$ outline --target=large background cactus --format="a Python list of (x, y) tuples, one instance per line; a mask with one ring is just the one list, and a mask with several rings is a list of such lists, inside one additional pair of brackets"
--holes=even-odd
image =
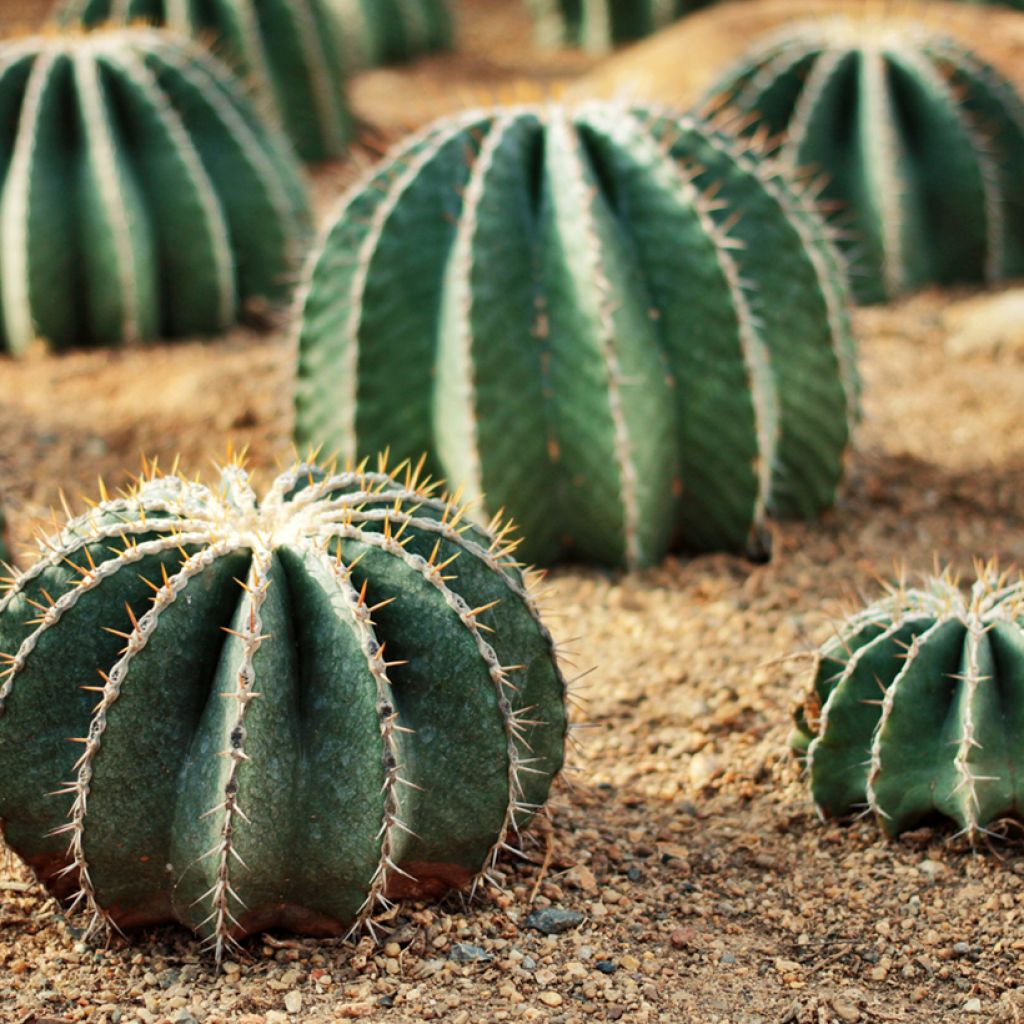
[(450, 48), (452, 42), (453, 26), (448, 0), (323, 0), (327, 12), (333, 17), (342, 41), (347, 60), (356, 68), (410, 60), (423, 53)]
[(554, 107), (473, 112), (439, 122), (405, 144), (350, 193), (311, 272), (301, 334), (296, 429), (301, 442), (337, 447), (346, 457), (388, 446), (405, 458), (429, 451), (441, 473), (492, 512), (503, 507), (518, 521), (530, 560), (548, 562), (565, 555), (616, 564), (653, 563), (677, 540), (692, 549), (762, 549), (764, 507), (782, 515), (814, 516), (834, 499), (855, 405), (856, 379), (841, 272), (820, 220), (776, 173), (701, 123), (616, 107), (592, 106), (574, 112)]
[(17, 353), (39, 336), (56, 346), (115, 343), (219, 331), (232, 324), (245, 309), (286, 303), (308, 233), (308, 212), (299, 170), (286, 143), (268, 131), (236, 88), (228, 71), (199, 47), (152, 29), (135, 28), (20, 39), (0, 44), (0, 139), (2, 190), (0, 201), (0, 345)]
[(325, 4), (328, 0), (63, 0), (58, 11), (63, 22), (82, 22), (89, 27), (110, 20), (117, 22), (151, 21), (213, 45), (255, 88), (267, 112), (288, 132), (302, 158), (313, 162), (342, 156), (353, 130), (344, 92), (344, 63), (341, 46)]
[(151, 479), (123, 498), (105, 500), (55, 538), (0, 602), (0, 646), (6, 666), (0, 684), (0, 816), (7, 842), (52, 890), (120, 928), (176, 919), (198, 930), (217, 950), (253, 931), (281, 927), (322, 935), (342, 933), (390, 895), (431, 895), (472, 880), (544, 801), (562, 762), (565, 731), (564, 688), (551, 643), (502, 540), (460, 523), (463, 511), (408, 474), (329, 473), (301, 465), (281, 476), (259, 503), (242, 468), (230, 466), (214, 489), (173, 477)]
[(806, 758), (813, 798), (823, 814), (833, 818), (869, 808), (891, 836), (939, 814), (952, 819), (972, 839), (995, 820), (1024, 814), (1024, 671), (1024, 586), (990, 569), (983, 570), (967, 596), (950, 575), (929, 579), (921, 589), (894, 588), (884, 599), (852, 617), (820, 652), (811, 693), (799, 716), (793, 745)]
[(528, 0), (536, 18), (538, 40), (545, 45), (579, 46), (598, 53), (604, 52), (619, 44), (639, 39), (651, 34), (691, 10), (704, 5), (708, 0)]
[(863, 301), (879, 301), (923, 284), (991, 280), (1024, 274), (1024, 103), (1008, 80), (957, 43), (914, 22), (869, 15), (822, 19), (788, 29), (754, 51), (711, 92), (712, 103), (732, 105), (748, 116), (749, 130), (766, 129), (782, 138), (782, 156), (792, 167), (804, 167), (821, 175), (824, 198), (848, 207), (856, 293)]

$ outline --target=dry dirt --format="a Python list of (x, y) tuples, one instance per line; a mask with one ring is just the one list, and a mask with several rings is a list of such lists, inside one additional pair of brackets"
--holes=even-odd
[[(305, 1024), (361, 1018), (382, 1022), (596, 1021), (791, 1024), (1024, 1020), (1024, 851), (1019, 840), (972, 852), (937, 830), (886, 843), (870, 821), (846, 828), (817, 822), (786, 744), (791, 707), (804, 686), (805, 654), (827, 635), (843, 599), (889, 575), (896, 563), (927, 570), (937, 558), (968, 570), (976, 555), (1024, 564), (1024, 447), (1018, 412), (1024, 405), (1024, 354), (1019, 339), (1021, 300), (935, 293), (859, 314), (866, 411), (843, 500), (820, 524), (780, 526), (774, 563), (755, 568), (727, 556), (671, 559), (658, 569), (631, 575), (561, 568), (550, 581), (555, 631), (577, 634), (575, 662), (589, 668), (573, 788), (561, 792), (551, 825), (538, 826), (530, 863), (505, 863), (506, 890), (467, 908), (457, 896), (438, 906), (407, 906), (398, 911), (389, 945), (380, 949), (267, 935), (248, 944), (249, 957), (218, 973), (186, 932), (164, 928), (95, 950), (11, 859), (0, 871), (0, 1022), (85, 1021), (107, 1024)], [(200, 469), (223, 454), (228, 442), (249, 446), (253, 465), (267, 475), (289, 456), (289, 336), (282, 330), (137, 351), (44, 355), (2, 365), (0, 477), (18, 539), (25, 543), (59, 493), (94, 493), (96, 475), (120, 484), (142, 451)], [(509, 0), (468, 3), (469, 38), (491, 46), (456, 58), (451, 72), (436, 58), (410, 71), (375, 72), (356, 86), (363, 116), (397, 126), (425, 81), (454, 83), (498, 91), (525, 70), (526, 27)], [(584, 915), (578, 928), (549, 938), (525, 927), (529, 910), (550, 905)], [(542, 57), (536, 77), (546, 83), (586, 68), (588, 58)], [(324, 204), (351, 169), (320, 171), (315, 185)], [(972, 344), (948, 344), (968, 332)]]

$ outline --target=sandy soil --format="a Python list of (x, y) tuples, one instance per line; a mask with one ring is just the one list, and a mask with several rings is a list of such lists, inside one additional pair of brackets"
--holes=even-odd
[[(361, 1018), (384, 1022), (613, 1021), (712, 1024), (829, 1024), (833, 1022), (1024, 1021), (1024, 858), (1019, 841), (972, 852), (939, 831), (922, 830), (897, 843), (886, 843), (870, 821), (847, 828), (817, 822), (786, 744), (790, 711), (805, 685), (806, 652), (826, 637), (845, 597), (874, 587), (899, 562), (926, 570), (936, 557), (967, 570), (977, 554), (1024, 564), (1024, 442), (1017, 413), (1024, 403), (1024, 354), (1016, 320), (1021, 300), (932, 293), (889, 308), (859, 311), (867, 408), (840, 506), (821, 523), (779, 527), (774, 563), (756, 568), (727, 556), (670, 559), (660, 568), (631, 576), (563, 568), (550, 581), (555, 631), (577, 634), (575, 661), (588, 675), (573, 788), (560, 793), (551, 824), (541, 822), (527, 863), (504, 863), (505, 888), (468, 909), (456, 895), (439, 906), (408, 905), (397, 912), (389, 944), (380, 949), (268, 936), (249, 943), (250, 957), (218, 973), (187, 933), (165, 928), (94, 950), (11, 859), (0, 871), (0, 1022), (87, 1021), (105, 1024), (307, 1024)], [(18, 539), (25, 542), (59, 494), (94, 493), (96, 475), (121, 484), (143, 451), (203, 469), (231, 444), (249, 446), (253, 464), (266, 475), (289, 456), (290, 336), (286, 329), (146, 350), (32, 357), (2, 366), (0, 477)], [(508, 4), (479, 0), (466, 6), (471, 34), (489, 31), (494, 48), (456, 58), (452, 81), (508, 84), (527, 66), (504, 46), (529, 31)], [(403, 102), (444, 66), (434, 59), (408, 72), (378, 71), (356, 86), (361, 110), (395, 126), (410, 112)], [(547, 937), (525, 926), (530, 910), (548, 906), (583, 913), (577, 929)], [(586, 58), (542, 58), (539, 81), (580, 71)], [(317, 193), (324, 205), (352, 171), (333, 167), (317, 174)]]

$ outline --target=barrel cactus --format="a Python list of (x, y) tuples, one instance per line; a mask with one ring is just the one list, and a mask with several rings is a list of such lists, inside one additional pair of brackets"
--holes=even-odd
[(17, 578), (0, 604), (0, 640), (5, 664), (0, 695), (0, 819), (7, 842), (56, 896), (91, 911), (93, 924), (128, 928), (175, 920), (196, 929), (219, 954), (249, 933), (277, 926), (314, 935), (340, 935), (392, 897), (432, 895), (471, 882), (543, 803), (562, 762), (566, 722), (563, 684), (552, 644), (502, 539), (461, 523), (462, 510), (408, 473), (332, 472), (301, 464), (280, 476), (260, 503), (243, 468), (231, 464), (213, 489), (175, 476), (150, 478), (121, 498), (105, 499), (44, 546), (41, 560)]
[(347, 60), (355, 68), (407, 61), (427, 52), (447, 49), (452, 45), (453, 25), (448, 0), (323, 0), (326, 10), (335, 22)]
[(1024, 704), (1021, 700), (1022, 675), (1018, 659), (1024, 658), (1024, 585), (987, 567), (966, 594), (949, 574), (927, 579), (921, 588), (893, 587), (884, 598), (852, 617), (818, 653), (812, 688), (798, 715), (792, 745), (806, 760), (813, 798), (824, 816), (841, 817), (863, 809), (875, 813), (885, 831), (893, 836), (937, 815), (951, 819), (972, 839), (999, 818), (1021, 818), (1024, 811)]
[(388, 446), (403, 458), (430, 452), (435, 469), (489, 514), (504, 507), (523, 531), (526, 558), (547, 564), (564, 555), (613, 565), (654, 563), (673, 545), (765, 553), (764, 514), (813, 517), (834, 500), (858, 392), (842, 273), (821, 221), (783, 177), (706, 124), (653, 111), (590, 104), (574, 110), (556, 106), (471, 112), (440, 121), (405, 143), (349, 193), (310, 271), (301, 330), (297, 398), (297, 438), (355, 458)]
[(929, 283), (992, 280), (1024, 274), (1024, 102), (1009, 81), (954, 40), (911, 21), (866, 15), (822, 19), (787, 29), (751, 53), (712, 90), (709, 101), (743, 111), (748, 131), (765, 130), (781, 138), (781, 155), (790, 166), (811, 168), (822, 176), (824, 198), (846, 207), (850, 217), (849, 250), (854, 257), (856, 295), (871, 303)]
[(577, 46), (599, 53), (612, 49), (615, 45), (636, 40), (651, 34), (691, 10), (704, 5), (705, 0), (529, 0), (536, 19), (538, 40), (545, 46)]
[(206, 42), (213, 42), (218, 52), (252, 85), (266, 112), (289, 134), (299, 154), (307, 161), (322, 161), (343, 155), (353, 130), (345, 94), (343, 53), (326, 6), (329, 0), (63, 0), (57, 11), (62, 22), (93, 26), (103, 22), (127, 23), (147, 21)]
[(75, 344), (114, 344), (221, 331), (245, 314), (289, 303), (296, 268), (308, 240), (309, 216), (301, 174), (286, 143), (264, 128), (224, 67), (197, 46), (149, 28), (134, 28), (19, 39), (0, 43), (0, 105), (5, 112), (0, 129), (0, 230), (3, 258), (0, 268), (0, 347), (18, 353), (38, 337), (59, 348)]

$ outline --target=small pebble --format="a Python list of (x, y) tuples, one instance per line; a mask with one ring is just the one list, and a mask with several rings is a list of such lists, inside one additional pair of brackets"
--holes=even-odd
[(963, 1009), (964, 1013), (971, 1014), (980, 1014), (982, 1011), (982, 1004), (980, 998), (972, 998), (965, 1003)]
[(836, 997), (831, 1000), (831, 1006), (837, 1017), (843, 1022), (848, 1022), (848, 1024), (856, 1024), (860, 1019), (860, 1013), (856, 1006), (850, 1002), (840, 997)]
[(487, 951), (481, 947), (466, 943), (458, 943), (453, 945), (448, 955), (449, 960), (459, 963), (489, 962), (495, 958)]
[(598, 960), (595, 966), (597, 970), (604, 974), (608, 975), (612, 974), (617, 970), (617, 966), (615, 962), (611, 960)]
[(585, 919), (583, 914), (577, 911), (551, 907), (531, 912), (526, 918), (525, 927), (535, 930), (546, 935), (560, 934), (579, 926)]
[(547, 991), (540, 993), (539, 998), (546, 1006), (556, 1007), (561, 1006), (564, 1001), (562, 995), (553, 991)]

